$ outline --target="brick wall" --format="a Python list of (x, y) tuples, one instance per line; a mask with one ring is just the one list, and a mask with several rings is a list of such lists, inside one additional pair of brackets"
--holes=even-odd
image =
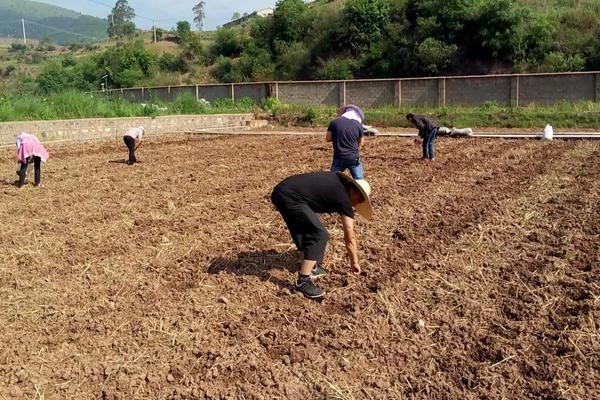
[(208, 128), (236, 127), (249, 125), (254, 119), (253, 114), (237, 114), (235, 115), (208, 115), (174, 116), (122, 118), (86, 119), (41, 121), (15, 122), (0, 123), (0, 145), (14, 145), (16, 135), (22, 131), (34, 134), (42, 141), (46, 142), (65, 141), (75, 141), (95, 139), (105, 139), (118, 137), (122, 135), (127, 128), (143, 125), (148, 136), (172, 133), (195, 131)]

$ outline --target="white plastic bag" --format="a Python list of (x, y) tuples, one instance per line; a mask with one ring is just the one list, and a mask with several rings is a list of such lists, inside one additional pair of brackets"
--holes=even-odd
[(553, 128), (551, 125), (547, 124), (544, 130), (543, 139), (546, 140), (553, 140)]

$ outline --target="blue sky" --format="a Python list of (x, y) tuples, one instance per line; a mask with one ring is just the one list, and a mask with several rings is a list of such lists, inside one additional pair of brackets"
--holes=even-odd
[[(152, 24), (151, 18), (157, 19), (157, 27), (168, 29), (175, 27), (177, 21), (186, 20), (193, 24), (193, 15), (192, 8), (199, 1), (195, 0), (128, 0), (129, 4), (138, 14), (147, 18), (136, 17), (135, 22), (139, 28), (149, 28)], [(226, 22), (231, 20), (232, 15), (236, 12), (243, 13), (274, 6), (277, 0), (247, 0), (243, 1), (237, 0), (205, 0), (206, 4), (205, 9), (206, 16), (205, 25), (206, 29), (212, 30)], [(36, 0), (36, 1), (59, 6), (85, 14), (105, 18), (109, 13), (116, 0)]]

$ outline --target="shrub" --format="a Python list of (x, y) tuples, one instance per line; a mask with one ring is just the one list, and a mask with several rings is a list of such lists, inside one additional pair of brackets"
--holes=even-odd
[(349, 59), (336, 58), (330, 60), (319, 70), (317, 75), (318, 79), (327, 80), (340, 80), (353, 79), (352, 69), (354, 65), (353, 61)]
[(27, 50), (27, 46), (24, 44), (15, 43), (11, 43), (10, 47), (8, 51), (11, 52), (23, 51)]
[(458, 49), (455, 44), (448, 45), (434, 38), (427, 38), (417, 47), (417, 56), (422, 64), (422, 68), (427, 72), (434, 74), (448, 67), (451, 63), (452, 58), (456, 55)]
[(234, 28), (222, 28), (217, 31), (214, 42), (210, 49), (210, 54), (212, 59), (216, 59), (218, 56), (235, 57), (240, 55), (244, 47), (242, 41), (242, 31)]

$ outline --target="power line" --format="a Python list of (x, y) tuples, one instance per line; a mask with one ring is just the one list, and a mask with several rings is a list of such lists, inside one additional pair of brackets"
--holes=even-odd
[(98, 40), (102, 38), (94, 37), (90, 36), (70, 31), (57, 28), (51, 26), (36, 22), (28, 20), (23, 20), (29, 24), (30, 24), (53, 30), (57, 32), (73, 35), (93, 40)]

